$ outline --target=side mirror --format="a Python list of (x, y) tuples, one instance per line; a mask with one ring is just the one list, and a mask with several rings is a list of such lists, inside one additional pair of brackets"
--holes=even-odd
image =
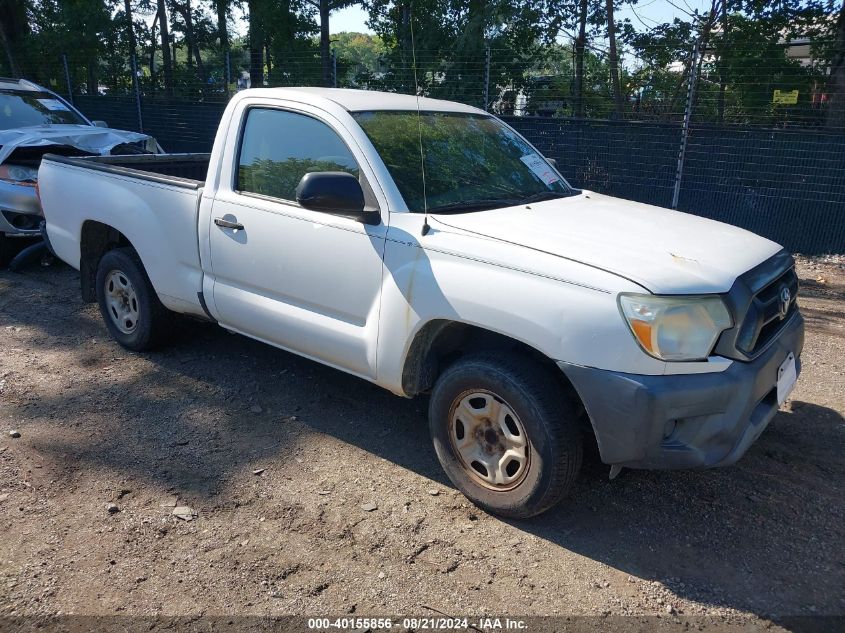
[(556, 160), (556, 159), (546, 157), (546, 161), (553, 167), (558, 170), (558, 164)]
[(106, 121), (100, 120), (92, 120), (91, 122), (95, 127), (104, 128), (108, 128), (108, 125)]
[(381, 218), (379, 211), (365, 211), (365, 199), (363, 190), (357, 178), (346, 172), (311, 172), (305, 174), (300, 181), (296, 190), (296, 200), (302, 207), (312, 210), (326, 213), (354, 218), (366, 224), (380, 224)]

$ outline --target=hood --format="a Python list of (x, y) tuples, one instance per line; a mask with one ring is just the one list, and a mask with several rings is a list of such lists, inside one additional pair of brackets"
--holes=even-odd
[(71, 147), (90, 155), (106, 155), (116, 146), (125, 143), (135, 143), (153, 138), (147, 134), (83, 125), (47, 125), (12, 129), (0, 131), (0, 163), (5, 162), (14, 150), (23, 147), (45, 147), (53, 145)]
[(603, 269), (633, 281), (656, 294), (702, 294), (727, 292), (738, 276), (783, 249), (776, 243), (737, 227), (685, 213), (588, 192), (581, 195), (523, 206), (454, 215), (433, 216), (437, 223), (541, 251)]

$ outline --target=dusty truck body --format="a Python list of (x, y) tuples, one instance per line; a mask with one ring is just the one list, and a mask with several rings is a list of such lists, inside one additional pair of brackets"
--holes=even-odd
[(130, 349), (143, 350), (163, 342), (172, 313), (187, 314), (346, 371), (406, 397), (430, 392), (429, 424), (438, 457), (451, 480), (473, 501), (492, 512), (517, 517), (539, 513), (563, 497), (578, 474), (584, 433), (595, 434), (602, 460), (613, 468), (692, 468), (728, 465), (740, 458), (769, 422), (796, 382), (803, 343), (803, 322), (796, 303), (797, 283), (791, 256), (774, 243), (737, 228), (688, 215), (574, 189), (526, 140), (490, 114), (461, 104), (398, 95), (327, 89), (260, 89), (241, 92), (228, 104), (210, 155), (153, 156), (133, 165), (129, 159), (47, 157), (39, 171), (48, 235), (57, 256), (81, 271), (83, 297), (98, 302), (111, 336)]
[(91, 121), (58, 95), (29, 81), (0, 78), (0, 264), (14, 249), (8, 238), (39, 237), (42, 217), (41, 208), (36, 194), (37, 174), (42, 156), (46, 153), (61, 154), (70, 156), (161, 153), (161, 149), (155, 139), (146, 134), (106, 128), (104, 122)]

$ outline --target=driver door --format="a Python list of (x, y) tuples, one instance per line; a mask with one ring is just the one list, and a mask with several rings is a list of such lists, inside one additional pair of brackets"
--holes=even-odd
[(379, 305), (386, 225), (370, 226), (349, 218), (306, 209), (296, 203), (295, 188), (305, 173), (315, 171), (345, 171), (361, 177), (358, 161), (340, 134), (326, 120), (314, 114), (270, 107), (252, 107), (245, 111), (232, 183), (221, 183), (212, 203), (209, 231), (210, 265), (213, 275), (213, 303), (220, 325), (363, 376), (374, 377)]

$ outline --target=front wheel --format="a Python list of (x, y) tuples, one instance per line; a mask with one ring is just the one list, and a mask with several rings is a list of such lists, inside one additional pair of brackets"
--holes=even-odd
[(135, 250), (127, 247), (108, 251), (101, 259), (97, 267), (96, 284), (97, 297), (101, 313), (111, 336), (124, 347), (134, 351), (142, 351), (154, 348), (163, 342), (170, 332), (170, 313), (161, 303)]
[(429, 425), (436, 453), (446, 473), (457, 488), (478, 506), (494, 514), (514, 518), (525, 518), (541, 513), (559, 502), (569, 491), (579, 471), (582, 457), (582, 441), (573, 406), (557, 381), (542, 367), (525, 358), (508, 355), (479, 355), (461, 359), (446, 369), (439, 378), (432, 393), (429, 412)]

